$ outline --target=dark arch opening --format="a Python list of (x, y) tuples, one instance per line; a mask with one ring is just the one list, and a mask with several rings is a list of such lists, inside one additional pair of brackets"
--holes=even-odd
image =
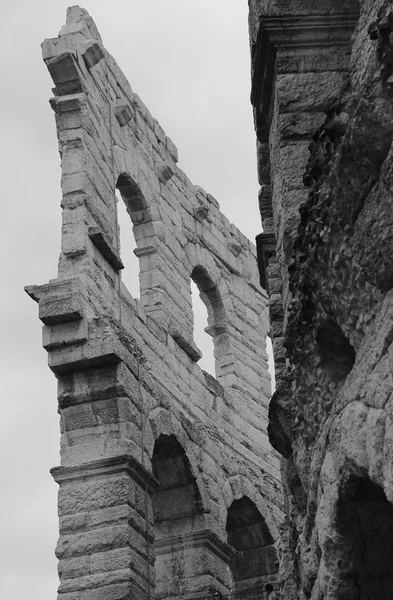
[(167, 534), (176, 533), (179, 527), (184, 527), (179, 523), (174, 523), (194, 516), (203, 511), (201, 499), (195, 478), (192, 474), (189, 461), (182, 447), (173, 435), (167, 435), (161, 434), (155, 443), (153, 454), (153, 473), (159, 484), (158, 490), (153, 497), (153, 507), (155, 524), (161, 534), (164, 529)]
[(248, 590), (267, 590), (267, 586), (272, 586), (272, 591), (275, 587), (278, 570), (278, 561), (273, 539), (265, 520), (253, 502), (246, 496), (233, 502), (228, 511), (226, 527), (228, 538), (228, 542), (237, 551), (230, 565), (237, 591)]
[(147, 208), (147, 205), (144, 197), (137, 183), (127, 174), (124, 173), (119, 175), (116, 185), (116, 187), (119, 191), (126, 205), (128, 211), (132, 219), (132, 213), (135, 212), (141, 211)]
[(194, 530), (203, 529), (203, 507), (198, 487), (191, 470), (191, 466), (182, 446), (173, 435), (161, 434), (155, 443), (152, 462), (153, 473), (158, 482), (159, 486), (152, 499), (155, 529), (156, 583), (156, 599), (184, 597), (190, 590), (198, 589), (198, 582), (192, 562), (193, 551), (187, 543), (188, 537)]
[[(333, 560), (337, 570), (335, 575), (340, 583), (346, 582), (347, 588), (341, 585), (335, 597), (345, 600), (350, 597), (354, 600), (390, 600), (393, 596), (393, 505), (389, 503), (383, 490), (367, 478), (362, 479), (354, 476), (350, 476), (344, 493), (338, 503), (338, 510), (337, 531), (341, 540), (340, 547), (335, 549), (335, 555), (329, 560)], [(325, 548), (325, 553), (329, 554), (329, 548)], [(331, 557), (325, 555), (325, 561)]]

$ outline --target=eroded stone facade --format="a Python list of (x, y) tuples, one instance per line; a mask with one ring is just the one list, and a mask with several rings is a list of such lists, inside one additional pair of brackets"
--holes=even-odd
[[(90, 16), (80, 7), (72, 7), (58, 37), (43, 42), (43, 56), (55, 85), (51, 105), (55, 113), (62, 169), (62, 245), (57, 278), (46, 285), (27, 287), (28, 294), (39, 303), (39, 315), (44, 324), (43, 343), (49, 354), (49, 366), (58, 379), (58, 404), (61, 421), (61, 465), (51, 471), (59, 487), (60, 536), (56, 552), (59, 562), (60, 600), (110, 600), (160, 598), (186, 598), (193, 594), (275, 586), (278, 565), (275, 547), (283, 514), (278, 454), (269, 445), (267, 434), (267, 411), (270, 386), (266, 357), (267, 297), (259, 284), (255, 246), (221, 214), (217, 200), (196, 185), (177, 167), (177, 149), (131, 87), (106, 49)], [(122, 283), (116, 188), (125, 202), (136, 241), (140, 270), (140, 301), (132, 298)], [(201, 355), (193, 340), (193, 318), (190, 281), (195, 280), (208, 311), (208, 331), (214, 340), (216, 379), (201, 370), (197, 363)]]
[(257, 241), (261, 278), (269, 292), (271, 326), (277, 373), (277, 389), (269, 408), (269, 438), (281, 455), (288, 525), (282, 540), (280, 576), (285, 599), (351, 600), (392, 598), (393, 592), (393, 480), (392, 475), (393, 253), (392, 166), (393, 110), (393, 3), (381, 0), (286, 0), (250, 0), (250, 30), (253, 76), (252, 98), (258, 142), (258, 165), (261, 188), (260, 203), (264, 231)]

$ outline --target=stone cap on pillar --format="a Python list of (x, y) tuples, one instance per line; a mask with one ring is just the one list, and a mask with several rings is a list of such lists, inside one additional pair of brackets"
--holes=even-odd
[(208, 529), (204, 529), (170, 537), (166, 537), (161, 539), (156, 539), (154, 546), (156, 555), (165, 554), (179, 550), (201, 547), (206, 547), (226, 562), (229, 562), (237, 552), (233, 547), (223, 541), (214, 533)]
[[(289, 14), (262, 16), (252, 58), (252, 79), (251, 102), (255, 109), (255, 123), (258, 140), (263, 143), (268, 140), (269, 132), (272, 116), (275, 78), (288, 67), (289, 62), (287, 58), (281, 64), (279, 54), (300, 55), (309, 60), (313, 55), (330, 48), (335, 62), (341, 53), (339, 49), (349, 47), (350, 40), (359, 17), (358, 11), (345, 10), (337, 13), (301, 15)], [(326, 60), (324, 64), (326, 69)]]
[(131, 455), (123, 455), (119, 456), (93, 461), (77, 466), (60, 466), (52, 468), (50, 472), (54, 479), (59, 484), (77, 480), (110, 475), (125, 472), (136, 482), (143, 488), (147, 487), (148, 492), (151, 494), (156, 490), (159, 484), (155, 477)]

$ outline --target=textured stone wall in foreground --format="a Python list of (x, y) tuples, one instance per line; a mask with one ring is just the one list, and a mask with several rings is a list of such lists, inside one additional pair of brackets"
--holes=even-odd
[[(201, 188), (193, 185), (177, 165), (177, 149), (144, 105), (104, 47), (96, 27), (86, 11), (76, 6), (68, 10), (67, 23), (56, 38), (43, 42), (43, 57), (55, 85), (51, 105), (55, 113), (62, 168), (62, 241), (58, 278), (42, 286), (28, 286), (27, 291), (39, 304), (39, 315), (44, 324), (43, 343), (49, 354), (49, 366), (58, 379), (58, 407), (61, 418), (61, 465), (51, 471), (59, 486), (60, 537), (56, 552), (59, 560), (60, 600), (126, 600), (157, 597), (176, 598), (195, 593), (275, 585), (278, 564), (275, 547), (283, 512), (278, 455), (269, 444), (267, 434), (267, 411), (270, 386), (266, 357), (267, 297), (259, 285), (255, 246), (220, 213), (218, 202)], [(122, 283), (116, 189), (128, 208), (140, 267), (140, 301), (132, 298)], [(208, 310), (208, 331), (214, 340), (216, 379), (202, 371), (197, 363), (201, 355), (194, 342), (190, 279), (195, 281)]]
[(258, 142), (258, 168), (261, 187), (260, 204), (264, 232), (258, 237), (258, 255), (262, 280), (269, 294), (271, 327), (277, 372), (277, 389), (269, 407), (269, 435), (272, 445), (281, 453), (288, 526), (282, 538), (280, 577), (285, 599), (387, 599), (393, 596), (393, 454), (393, 383), (392, 376), (393, 354), (393, 175), (392, 171), (393, 105), (393, 2), (366, 0), (358, 2), (289, 0), (285, 2), (250, 0), (250, 29), (253, 75), (252, 98)]

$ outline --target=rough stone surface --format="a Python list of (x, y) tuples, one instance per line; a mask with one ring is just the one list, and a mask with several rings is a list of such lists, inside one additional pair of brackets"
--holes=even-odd
[[(61, 465), (51, 471), (59, 487), (60, 536), (56, 552), (59, 559), (59, 599), (98, 600), (149, 599), (168, 598), (276, 584), (278, 565), (275, 546), (283, 517), (279, 457), (267, 440), (269, 380), (265, 347), (268, 324), (267, 297), (259, 285), (255, 246), (221, 214), (216, 199), (192, 183), (177, 165), (177, 149), (137, 95), (103, 45), (92, 18), (80, 7), (72, 7), (58, 37), (43, 42), (43, 56), (55, 85), (51, 105), (55, 113), (62, 168), (62, 242), (58, 278), (45, 285), (27, 287), (27, 291), (39, 305), (39, 315), (44, 324), (43, 343), (49, 354), (49, 366), (58, 379), (58, 405), (61, 418)], [(126, 205), (138, 249), (141, 301), (133, 299), (122, 283), (116, 196), (117, 187)], [(202, 371), (197, 363), (200, 353), (193, 340), (193, 318), (190, 281), (195, 280), (208, 311), (208, 330), (214, 339), (216, 379)], [(259, 560), (251, 560), (249, 547), (252, 542)]]
[(269, 436), (272, 444), (282, 455), (282, 470), (288, 520), (281, 537), (280, 579), (283, 597), (291, 599), (336, 600), (390, 599), (393, 595), (393, 487), (392, 454), (393, 264), (392, 151), (393, 129), (393, 5), (391, 1), (325, 2), (252, 0), (250, 4), (250, 32), (252, 56), (254, 113), (259, 149), (260, 203), (264, 233), (259, 237), (258, 258), (262, 279), (270, 295), (270, 314), (278, 385), (269, 407)]

